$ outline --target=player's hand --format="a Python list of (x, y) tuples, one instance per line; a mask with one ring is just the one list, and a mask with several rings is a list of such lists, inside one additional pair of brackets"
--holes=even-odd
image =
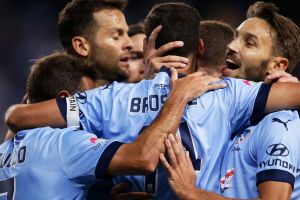
[(151, 194), (149, 194), (145, 192), (133, 192), (127, 193), (125, 192), (128, 188), (130, 184), (128, 183), (120, 183), (112, 188), (111, 193), (111, 199), (114, 200), (151, 200), (152, 198)]
[(168, 174), (168, 179), (171, 187), (177, 196), (181, 199), (185, 197), (188, 191), (191, 191), (195, 189), (195, 172), (188, 152), (185, 152), (181, 143), (181, 140), (176, 135), (176, 139), (171, 133), (166, 140), (165, 143), (167, 154), (169, 158), (169, 163), (163, 154), (160, 155), (160, 159), (162, 163)]
[(188, 75), (182, 78), (178, 79), (178, 75), (177, 71), (173, 68), (171, 68), (171, 92), (175, 94), (184, 96), (185, 97), (190, 101), (210, 90), (214, 90), (223, 88), (227, 86), (225, 83), (221, 83), (211, 84), (213, 83), (222, 80), (219, 78), (213, 77), (208, 75), (204, 72), (196, 72)]
[(165, 56), (161, 56), (165, 53), (173, 49), (182, 47), (185, 44), (181, 41), (176, 41), (170, 42), (156, 49), (155, 46), (156, 39), (158, 35), (162, 28), (161, 24), (153, 30), (149, 38), (147, 46), (146, 44), (146, 40), (144, 40), (144, 57), (145, 71), (144, 75), (146, 79), (152, 78), (153, 77), (155, 73), (157, 73), (162, 66), (165, 66), (169, 68), (173, 67), (176, 68), (182, 68), (186, 67), (189, 61), (187, 58), (179, 56), (171, 55)]
[(268, 79), (271, 80), (278, 80), (275, 82), (293, 82), (297, 83), (299, 82), (298, 78), (293, 76), (290, 74), (284, 71), (277, 71), (267, 76)]

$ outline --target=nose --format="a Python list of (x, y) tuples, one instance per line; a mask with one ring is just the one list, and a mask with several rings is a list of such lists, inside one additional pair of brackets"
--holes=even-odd
[(125, 38), (126, 36), (125, 42), (123, 48), (125, 50), (131, 51), (129, 50), (133, 49), (133, 43), (131, 39), (128, 35), (127, 33), (126, 35)]
[(227, 51), (230, 52), (235, 52), (236, 53), (238, 48), (237, 47), (237, 43), (236, 39), (233, 39), (227, 46)]

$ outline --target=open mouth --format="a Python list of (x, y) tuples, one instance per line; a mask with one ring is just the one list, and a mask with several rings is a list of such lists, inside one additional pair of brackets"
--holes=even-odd
[(240, 66), (235, 63), (231, 60), (226, 60), (227, 68), (230, 69), (234, 70), (239, 68)]
[(128, 56), (124, 57), (119, 60), (122, 62), (128, 62), (128, 61), (130, 57)]

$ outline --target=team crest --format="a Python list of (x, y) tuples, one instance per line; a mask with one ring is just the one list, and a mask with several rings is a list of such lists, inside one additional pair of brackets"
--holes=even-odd
[(155, 83), (154, 88), (159, 91), (163, 94), (167, 94), (167, 93), (169, 89), (169, 85), (163, 84), (156, 84)]
[(244, 130), (244, 131), (241, 135), (236, 142), (236, 144), (240, 144), (241, 143), (246, 139), (252, 134), (252, 131), (248, 129)]

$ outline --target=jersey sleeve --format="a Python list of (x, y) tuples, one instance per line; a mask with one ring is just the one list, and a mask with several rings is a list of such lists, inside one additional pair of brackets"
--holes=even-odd
[(122, 121), (123, 117), (122, 113), (130, 115), (138, 113), (142, 113), (141, 117), (145, 118), (147, 117), (147, 113), (152, 107), (152, 103), (155, 111), (159, 109), (155, 98), (151, 98), (158, 94), (163, 94), (167, 95), (169, 92), (169, 76), (166, 72), (161, 72), (152, 80), (144, 80), (136, 84), (131, 84), (114, 82), (111, 84), (81, 93), (77, 93), (73, 96), (62, 100), (57, 99), (57, 102), (62, 115), (66, 119), (68, 126), (78, 126), (78, 121), (79, 119), (81, 128), (95, 134), (100, 138), (106, 130), (105, 124), (116, 122), (114, 125), (118, 129), (122, 124), (118, 122)]
[(268, 181), (273, 181), (284, 182), (289, 183), (293, 187), (295, 180), (295, 176), (299, 162), (300, 138), (300, 130), (299, 132), (300, 123), (299, 118), (295, 118), (293, 112), (289, 111), (281, 111), (269, 115), (261, 121), (257, 127), (255, 137), (255, 144), (253, 149), (254, 155), (257, 159), (257, 185), (263, 182)]
[(88, 133), (85, 131), (78, 130), (76, 131), (72, 130), (63, 133), (60, 139), (59, 149), (60, 159), (62, 167), (69, 179), (75, 180), (77, 182), (85, 182), (92, 181), (103, 178), (109, 166), (111, 160), (118, 149), (122, 143), (116, 141), (108, 140), (97, 138), (94, 134)]
[(251, 81), (240, 79), (225, 78), (225, 80), (228, 85), (227, 89), (219, 90), (224, 93), (224, 101), (223, 103), (227, 104), (228, 110), (229, 118), (231, 122), (231, 127), (232, 133), (247, 126), (254, 125), (258, 123), (265, 115), (265, 108), (271, 86), (272, 85), (265, 84), (261, 82), (257, 83)]

